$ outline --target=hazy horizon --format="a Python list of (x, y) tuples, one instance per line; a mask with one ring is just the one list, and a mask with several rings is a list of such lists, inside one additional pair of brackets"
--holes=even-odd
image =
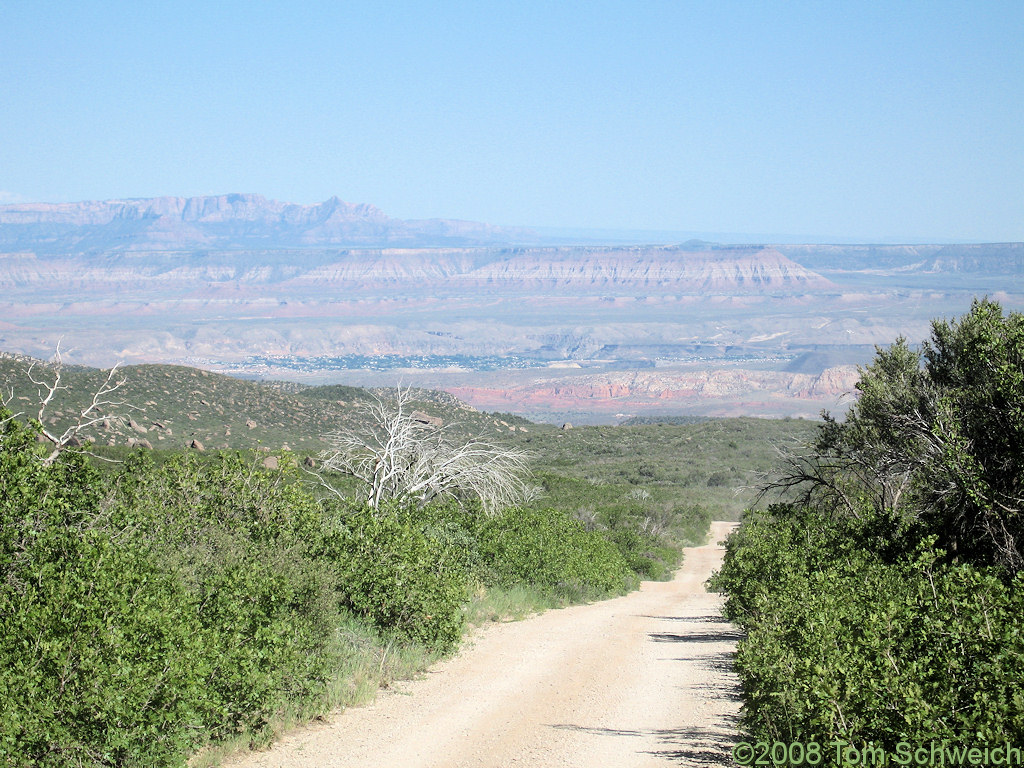
[[(771, 232), (718, 232), (695, 230), (672, 230), (558, 226), (539, 226), (524, 222), (496, 222), (488, 221), (479, 223), (508, 228), (528, 229), (538, 234), (542, 242), (552, 244), (608, 245), (641, 244), (677, 244), (692, 240), (725, 245), (791, 244), (850, 245), (910, 245), (933, 244), (947, 245), (980, 243), (1023, 242), (1024, 238), (1010, 241), (957, 239), (930, 237), (926, 235), (858, 238), (837, 234), (802, 234)], [(152, 198), (118, 196), (101, 201), (87, 200), (32, 200), (0, 201), (0, 208), (28, 205), (71, 205), (89, 202), (136, 201), (167, 197), (190, 197), (175, 195), (157, 195)], [(210, 195), (216, 197), (239, 195), (261, 195), (269, 200), (269, 196), (251, 192), (228, 192)], [(451, 215), (436, 218), (457, 221), (472, 221), (463, 216)], [(370, 201), (345, 200), (344, 202), (360, 205), (366, 204), (379, 208)], [(276, 200), (282, 203), (291, 203), (295, 201)]]

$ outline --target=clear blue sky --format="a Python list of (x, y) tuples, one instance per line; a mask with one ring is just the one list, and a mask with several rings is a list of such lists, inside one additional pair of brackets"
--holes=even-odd
[(37, 2), (6, 0), (0, 7), (0, 202), (19, 202), (256, 192), (281, 200), (310, 203), (331, 197), (375, 204), (391, 216), (464, 218), (501, 224), (744, 233), (778, 233), (871, 240), (1024, 240), (1024, 2), (831, 2), (366, 2)]

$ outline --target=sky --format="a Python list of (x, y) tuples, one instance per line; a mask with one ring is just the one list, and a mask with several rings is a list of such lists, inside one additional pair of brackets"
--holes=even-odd
[(273, 2), (137, 2), (5, 0), (0, 6), (0, 204), (255, 192), (284, 202), (313, 203), (332, 197), (375, 205), (397, 218), (453, 218), (540, 227), (784, 235), (793, 239), (885, 242), (1024, 241), (1024, 1), (916, 2), (659, 2), (655, 0), (564, 2)]

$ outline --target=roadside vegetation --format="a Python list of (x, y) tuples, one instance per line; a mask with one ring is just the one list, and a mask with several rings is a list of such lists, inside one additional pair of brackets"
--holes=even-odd
[[(188, 369), (147, 365), (110, 373), (17, 361), (29, 366), (31, 376), (6, 376), (0, 420), (0, 694), (0, 764), (16, 766), (213, 766), (223, 753), (265, 744), (290, 725), (366, 700), (381, 686), (416, 673), (457, 648), (469, 625), (521, 617), (535, 611), (625, 593), (644, 579), (669, 579), (684, 546), (703, 541), (710, 518), (741, 504), (729, 486), (767, 465), (775, 443), (809, 425), (755, 420), (559, 430), (501, 414), (479, 414), (440, 394), (330, 387), (301, 390), (312, 409), (306, 423), (289, 387), (240, 382)], [(202, 425), (219, 418), (226, 442), (242, 432), (247, 448), (183, 448), (182, 425)], [(309, 450), (267, 450), (253, 435), (261, 433)], [(302, 439), (301, 431), (319, 429), (341, 412), (327, 438)]]
[(743, 686), (745, 727), (753, 739), (785, 743), (818, 741), (826, 765), (836, 759), (835, 741), (880, 747), (888, 756), (902, 756), (900, 744), (925, 747), (946, 740), (953, 750), (942, 758), (954, 763), (959, 749), (1024, 744), (1024, 503), (1024, 317), (985, 300), (955, 321), (934, 321), (930, 341), (915, 349), (901, 339), (862, 371), (858, 399), (841, 422), (827, 419), (806, 451), (795, 454), (771, 486), (785, 497), (766, 511), (749, 512), (728, 543), (725, 564), (711, 585), (727, 593), (726, 614), (746, 631), (735, 661)]
[(553, 601), (593, 599), (624, 592), (638, 582), (618, 548), (598, 531), (589, 531), (569, 513), (504, 510), (485, 515), (478, 504), (451, 501), (423, 506), (410, 497), (373, 507), (315, 495), (293, 465), (265, 470), (258, 455), (226, 454), (205, 461), (193, 453), (174, 456), (157, 467), (146, 451), (135, 451), (116, 472), (100, 475), (82, 453), (68, 452), (48, 465), (34, 429), (4, 413), (0, 449), (0, 563), (4, 576), (0, 599), (0, 686), (7, 704), (0, 713), (0, 763), (29, 766), (106, 765), (178, 765), (195, 750), (243, 734), (255, 744), (267, 739), (283, 716), (309, 717), (338, 704), (338, 670), (369, 645), (371, 666), (385, 666), (389, 649), (420, 647), (424, 658), (453, 651), (462, 636), (471, 595), (489, 588), (528, 586)]

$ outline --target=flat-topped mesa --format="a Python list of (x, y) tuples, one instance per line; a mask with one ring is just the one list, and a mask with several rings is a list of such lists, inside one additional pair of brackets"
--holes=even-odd
[(506, 259), (495, 260), (465, 275), (462, 279), (486, 282), (515, 281), (536, 287), (624, 287), (641, 288), (653, 293), (734, 291), (793, 289), (822, 290), (834, 287), (827, 279), (789, 259), (773, 248), (755, 247), (706, 251), (692, 251), (672, 246), (634, 248), (591, 248), (533, 249)]
[[(59, 286), (74, 291), (81, 301), (92, 295), (107, 300), (111, 287), (146, 290), (153, 299), (186, 293), (210, 297), (228, 291), (232, 302), (254, 300), (272, 285), (292, 299), (308, 301), (335, 300), (340, 294), (349, 300), (421, 296), (446, 297), (521, 296), (545, 301), (560, 297), (592, 301), (696, 295), (799, 293), (835, 290), (832, 282), (769, 248), (730, 249), (722, 251), (690, 251), (675, 247), (576, 247), (550, 248), (486, 248), (312, 249), (308, 251), (195, 249), (191, 252), (159, 249), (10, 258), (0, 276), (0, 288), (47, 292)], [(150, 241), (173, 233), (154, 228), (147, 233)]]

